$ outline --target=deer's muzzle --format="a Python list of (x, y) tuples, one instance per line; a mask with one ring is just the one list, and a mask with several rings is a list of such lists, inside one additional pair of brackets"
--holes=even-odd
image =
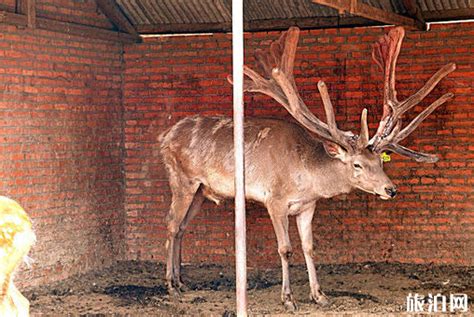
[(397, 191), (396, 187), (387, 187), (386, 189), (385, 187), (385, 191), (389, 197), (390, 196), (392, 198), (396, 197)]

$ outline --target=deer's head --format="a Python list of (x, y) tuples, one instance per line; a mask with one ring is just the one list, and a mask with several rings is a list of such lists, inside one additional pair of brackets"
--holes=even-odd
[[(384, 199), (393, 198), (396, 194), (396, 188), (383, 170), (383, 163), (380, 156), (384, 152), (393, 152), (413, 159), (419, 162), (435, 163), (438, 159), (435, 155), (418, 152), (398, 144), (415, 130), (422, 121), (438, 107), (453, 97), (453, 93), (448, 93), (442, 96), (421, 112), (408, 124), (403, 127), (401, 118), (403, 114), (420, 102), (429, 94), (442, 78), (454, 71), (456, 67), (454, 63), (447, 64), (435, 73), (420, 90), (403, 101), (398, 101), (395, 86), (395, 68), (404, 35), (404, 29), (400, 27), (394, 28), (386, 35), (380, 38), (373, 46), (372, 57), (384, 73), (384, 92), (382, 117), (375, 135), (370, 140), (367, 119), (367, 109), (363, 110), (361, 118), (361, 130), (358, 136), (349, 131), (340, 130), (337, 126), (333, 108), (328, 92), (327, 87), (323, 81), (319, 81), (318, 87), (323, 103), (326, 115), (327, 123), (322, 122), (308, 109), (298, 92), (294, 79), (293, 73), (294, 61), (299, 34), (299, 28), (293, 27), (287, 32), (283, 33), (279, 40), (273, 42), (267, 52), (256, 50), (255, 57), (261, 69), (261, 74), (244, 65), (244, 74), (249, 78), (244, 81), (244, 91), (262, 93), (271, 97), (286, 108), (291, 115), (305, 128), (319, 137), (322, 141), (327, 154), (332, 158), (341, 161), (345, 169), (344, 173), (353, 187), (375, 194)], [(232, 79), (229, 75), (228, 79), (232, 84)]]
[[(347, 182), (353, 187), (369, 193), (374, 194), (384, 199), (389, 199), (395, 197), (397, 191), (396, 187), (385, 173), (383, 169), (383, 161), (380, 155), (372, 151), (368, 147), (352, 148), (347, 149), (335, 143), (327, 141), (322, 141), (327, 154), (334, 159), (339, 160), (343, 163), (344, 173)], [(364, 114), (368, 113), (364, 109)]]

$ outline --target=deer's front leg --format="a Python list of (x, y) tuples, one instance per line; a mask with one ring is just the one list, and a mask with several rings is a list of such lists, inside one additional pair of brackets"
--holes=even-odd
[(282, 268), (282, 302), (287, 309), (293, 310), (297, 309), (296, 301), (294, 300), (290, 285), (289, 268), (289, 260), (292, 255), (292, 248), (290, 242), (288, 231), (288, 218), (287, 214), (283, 215), (272, 214), (270, 210), (269, 210), (272, 222), (277, 239), (278, 243), (278, 252), (280, 256), (281, 260)]
[(311, 206), (309, 206), (297, 216), (296, 220), (301, 242), (306, 264), (309, 277), (310, 287), (311, 288), (310, 297), (314, 302), (323, 306), (327, 305), (329, 302), (326, 296), (321, 292), (319, 283), (317, 279), (316, 271), (313, 260), (314, 254), (313, 247), (312, 220), (314, 213), (315, 208), (315, 204), (311, 204)]

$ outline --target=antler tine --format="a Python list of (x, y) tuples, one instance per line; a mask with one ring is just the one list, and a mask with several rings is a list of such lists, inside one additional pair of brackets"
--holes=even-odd
[(332, 137), (338, 141), (338, 143), (350, 149), (351, 147), (347, 139), (342, 136), (340, 131), (337, 126), (334, 113), (334, 109), (328, 92), (326, 84), (321, 79), (318, 83), (318, 89), (320, 93), (323, 103), (327, 119), (327, 123), (329, 131)]
[(299, 37), (299, 30), (293, 27), (289, 29), (289, 31), (283, 35), (280, 39), (280, 47), (282, 47), (282, 43), (284, 43), (284, 47), (281, 61), (282, 61), (280, 66), (283, 71), (287, 74), (293, 75), (294, 63), (297, 45)]
[(384, 36), (374, 45), (377, 50), (373, 50), (373, 57), (384, 72), (385, 76), (384, 99), (384, 105), (390, 106), (391, 103), (396, 103), (397, 101), (395, 85), (395, 75), (396, 65), (401, 46), (405, 33), (403, 27), (397, 27)]
[(412, 108), (424, 99), (436, 86), (441, 80), (456, 69), (456, 63), (449, 63), (440, 69), (427, 81), (423, 87), (414, 94), (401, 103), (399, 113), (398, 115), (401, 115)]
[(386, 150), (400, 154), (400, 155), (408, 157), (413, 159), (418, 162), (430, 163), (434, 163), (438, 161), (438, 157), (436, 155), (419, 152), (409, 149), (398, 144), (391, 143), (386, 146), (385, 150)]
[(333, 141), (345, 147), (345, 143), (341, 143), (334, 139), (332, 135), (328, 130), (328, 126), (315, 117), (313, 113), (308, 109), (297, 92), (294, 87), (294, 81), (290, 81), (280, 69), (274, 67), (273, 72), (273, 77), (276, 82), (281, 88), (288, 102), (284, 104), (282, 104), (294, 118), (306, 128), (312, 132), (327, 140)]
[(414, 131), (425, 118), (429, 116), (432, 112), (440, 106), (454, 97), (454, 93), (447, 93), (435, 101), (430, 106), (426, 108), (401, 131), (396, 135), (393, 141), (394, 143), (398, 143), (404, 139)]
[(359, 136), (358, 145), (359, 149), (363, 149), (363, 148), (367, 147), (369, 140), (369, 132), (367, 118), (368, 109), (364, 108), (361, 115), (361, 130)]

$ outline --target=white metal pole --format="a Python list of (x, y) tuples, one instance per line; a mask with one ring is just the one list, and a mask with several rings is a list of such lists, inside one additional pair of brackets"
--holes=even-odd
[(243, 0), (232, 0), (232, 32), (233, 54), (233, 110), (234, 134), (235, 186), (235, 225), (236, 269), (236, 306), (237, 316), (247, 316), (247, 277), (246, 254), (246, 225), (245, 202), (245, 190), (244, 186), (245, 182), (244, 173), (244, 145), (243, 124), (244, 116), (243, 93), (243, 65), (244, 55), (243, 48), (244, 44), (243, 37)]

